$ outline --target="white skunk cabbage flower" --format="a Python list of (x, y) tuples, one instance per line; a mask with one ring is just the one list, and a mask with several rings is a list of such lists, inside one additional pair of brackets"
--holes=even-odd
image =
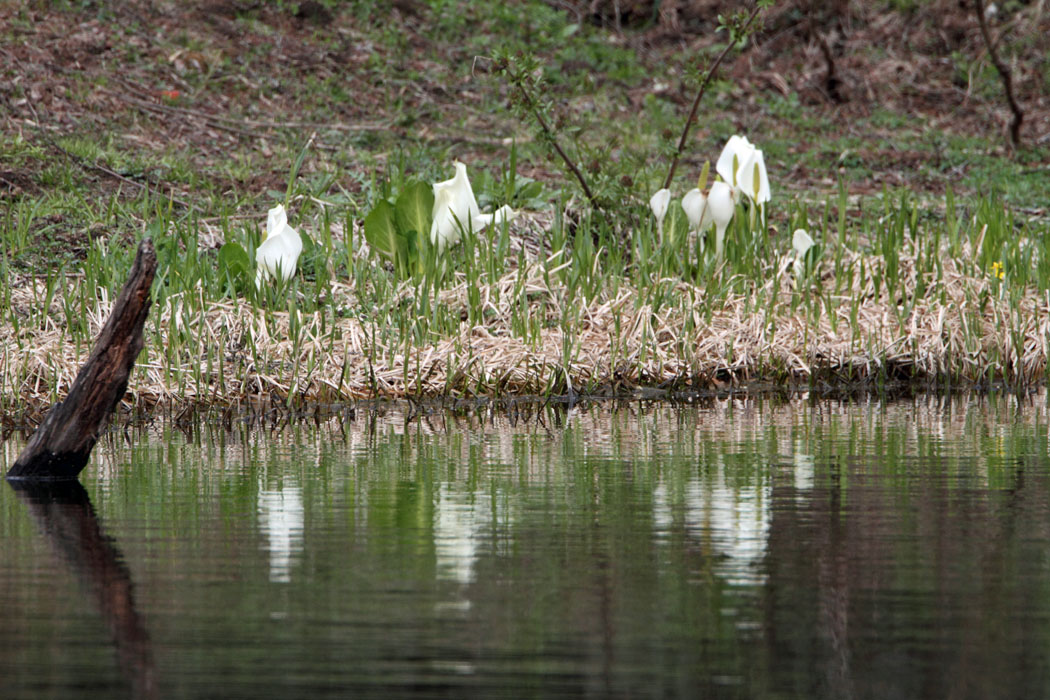
[(479, 214), (473, 217), (472, 221), (472, 225), (475, 231), (480, 230), (492, 224), (500, 226), (513, 220), (518, 216), (518, 212), (513, 209), (508, 205), (503, 205), (491, 214)]
[(430, 235), (431, 243), (435, 245), (440, 253), (446, 248), (459, 242), (462, 232), (469, 228), (474, 231), (479, 231), (493, 223), (501, 224), (513, 220), (518, 214), (506, 204), (491, 214), (482, 214), (479, 207), (468, 178), (465, 164), (457, 161), (454, 165), (456, 171), (454, 177), (449, 180), (435, 183), (433, 189), (435, 198)]
[(707, 196), (698, 188), (693, 188), (686, 193), (682, 199), (682, 206), (687, 216), (692, 231), (699, 232), (708, 227), (712, 222), (707, 205)]
[(256, 286), (260, 287), (263, 282), (271, 278), (277, 278), (287, 281), (295, 274), (298, 259), (303, 247), (302, 240), (298, 232), (288, 225), (286, 211), (282, 205), (278, 205), (268, 211), (266, 231), (264, 239), (256, 250), (256, 261), (257, 265)]
[(796, 229), (793, 234), (792, 244), (794, 255), (793, 267), (796, 278), (800, 278), (804, 276), (806, 268), (805, 258), (808, 252), (815, 244), (811, 236), (803, 229)]
[(657, 223), (658, 231), (658, 235), (662, 241), (663, 235), (663, 220), (668, 210), (671, 197), (671, 191), (667, 188), (662, 188), (655, 193), (651, 198), (649, 204)]
[(746, 137), (734, 135), (727, 142), (716, 164), (716, 171), (734, 190), (734, 195), (738, 201), (741, 193), (747, 196), (756, 204), (760, 205), (770, 200), (771, 192), (762, 152), (749, 142)]
[(440, 254), (445, 248), (458, 242), (459, 238), (459, 224), (454, 211), (454, 196), (449, 188), (438, 189), (435, 185), (435, 199), (433, 213), (433, 218), (430, 236), (431, 243), (437, 247)]
[(710, 217), (710, 221), (714, 223), (716, 231), (715, 247), (717, 259), (721, 260), (724, 253), (724, 242), (726, 230), (733, 217), (736, 205), (732, 188), (726, 182), (716, 181), (712, 186), (707, 198), (707, 205), (705, 215)]

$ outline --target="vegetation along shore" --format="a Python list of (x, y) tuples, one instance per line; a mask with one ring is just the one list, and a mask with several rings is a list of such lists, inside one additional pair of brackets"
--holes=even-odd
[[(760, 382), (779, 385), (1033, 388), (1046, 383), (1050, 338), (1050, 20), (1041, 3), (1009, 3), (980, 15), (956, 2), (837, 3), (835, 12), (796, 2), (682, 2), (662, 13), (630, 1), (605, 14), (588, 3), (438, 3), (230, 2), (1, 3), (0, 242), (0, 413), (9, 416), (38, 410), (65, 396), (127, 275), (139, 238), (152, 237), (159, 263), (143, 351), (130, 383), (127, 404), (218, 406), (330, 403), (366, 398), (627, 394), (642, 388), (718, 390)], [(979, 30), (980, 18), (998, 42), (994, 61)], [(1024, 110), (1014, 143), (1011, 103)], [(1013, 72), (1008, 101), (998, 64)]]

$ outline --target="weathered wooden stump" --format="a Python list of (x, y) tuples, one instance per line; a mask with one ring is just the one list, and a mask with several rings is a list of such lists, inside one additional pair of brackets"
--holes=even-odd
[(86, 465), (102, 427), (126, 392), (130, 374), (143, 345), (143, 329), (151, 301), (150, 292), (157, 265), (156, 255), (151, 239), (145, 238), (140, 244), (126, 284), (119, 295), (88, 359), (79, 372), (65, 400), (53, 406), (8, 473), (7, 478), (13, 480), (51, 480), (74, 479)]

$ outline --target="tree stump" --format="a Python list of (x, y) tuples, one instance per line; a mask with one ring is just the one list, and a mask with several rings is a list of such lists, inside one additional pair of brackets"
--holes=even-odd
[(140, 244), (127, 281), (121, 291), (88, 359), (79, 372), (66, 399), (53, 406), (44, 420), (7, 474), (7, 479), (46, 480), (75, 479), (86, 465), (103, 425), (125, 394), (132, 369), (143, 346), (143, 329), (151, 301), (150, 292), (157, 265), (156, 255), (151, 239), (145, 238)]

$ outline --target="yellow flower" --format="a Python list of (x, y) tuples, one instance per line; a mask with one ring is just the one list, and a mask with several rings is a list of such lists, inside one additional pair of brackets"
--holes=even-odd
[(992, 277), (996, 277), (1001, 280), (1005, 278), (1005, 271), (1001, 262), (997, 261), (992, 263), (991, 270)]

